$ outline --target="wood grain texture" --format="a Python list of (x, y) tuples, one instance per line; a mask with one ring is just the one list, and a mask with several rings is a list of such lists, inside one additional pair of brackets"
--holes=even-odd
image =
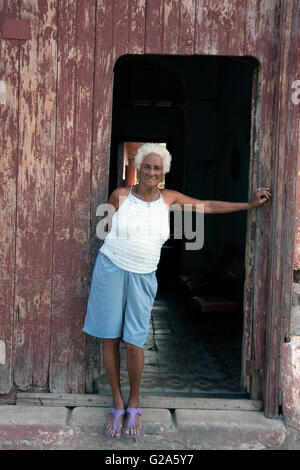
[(93, 85), (94, 66), (95, 4), (94, 0), (59, 2), (59, 12), (57, 111), (55, 196), (53, 255), (53, 284), (52, 305), (50, 391), (85, 392), (85, 336), (82, 331), (87, 299), (88, 254), (91, 156)]
[(195, 52), (199, 54), (220, 55), (242, 55), (245, 15), (245, 9), (246, 5), (244, 1), (240, 0), (227, 0), (220, 2), (212, 2), (208, 0), (197, 0), (196, 9), (196, 25)]
[(30, 21), (31, 29), (31, 40), (21, 42), (20, 53), (19, 135), (18, 185), (17, 194), (16, 280), (15, 289), (15, 308), (19, 311), (14, 333), (14, 382), (20, 388), (28, 388), (34, 383), (43, 387), (47, 382), (49, 367), (50, 325), (51, 317), (51, 270), (52, 260), (53, 210), (55, 118), (56, 54), (56, 10), (55, 5), (50, 6), (46, 0), (37, 3), (20, 1), (20, 16)]
[[(287, 220), (293, 221), (295, 216), (295, 210), (297, 171), (297, 152), (299, 144), (299, 110), (295, 110), (291, 95), (291, 81), (299, 71), (299, 62), (297, 67), (298, 50), (300, 43), (300, 29), (299, 24), (300, 10), (298, 1), (288, 1), (284, 0), (281, 5), (281, 11), (279, 29), (278, 65), (277, 69), (275, 91), (275, 102), (277, 110), (275, 122), (274, 175), (274, 195), (271, 224), (272, 228), (270, 267), (271, 276), (269, 312), (266, 327), (266, 348), (264, 394), (267, 398), (265, 408), (267, 415), (275, 418), (278, 414), (278, 406), (280, 398), (281, 366), (279, 359), (282, 353), (283, 342), (288, 340), (289, 336), (292, 286), (294, 224), (286, 224)], [(295, 47), (295, 39), (298, 47)]]
[[(0, 37), (0, 79), (5, 85), (5, 97), (0, 105), (0, 220), (1, 224), (0, 275), (0, 340), (4, 342), (5, 354), (5, 363), (0, 364), (0, 393), (8, 393), (11, 389), (13, 379), (12, 375), (13, 359), (13, 322), (14, 300), (15, 256), (17, 179), (18, 165), (18, 98), (19, 84), (18, 79), (19, 57), (18, 40), (3, 41)], [(0, 11), (13, 16), (17, 16), (19, 12), (18, 7), (18, 2), (14, 1), (0, 0)]]
[[(252, 12), (252, 19), (256, 25), (256, 44), (253, 42), (253, 52), (248, 47), (248, 52), (257, 57), (260, 63), (258, 82), (258, 112), (256, 118), (256, 141), (254, 145), (256, 149), (256, 155), (253, 179), (252, 193), (259, 187), (273, 187), (272, 157), (274, 150), (274, 121), (271, 116), (275, 114), (274, 91), (277, 61), (276, 45), (278, 38), (278, 32), (276, 25), (279, 20), (279, 12), (278, 4), (271, 5), (267, 2), (261, 2), (258, 6), (254, 21)], [(270, 271), (270, 249), (271, 205), (267, 205), (256, 212), (255, 250), (254, 269), (255, 273), (254, 281), (253, 326), (253, 346), (252, 357), (255, 370), (262, 374), (264, 368), (266, 323), (268, 314)], [(265, 18), (269, 19), (266, 24)]]
[(195, 30), (196, 8), (196, 0), (182, 0), (180, 3), (180, 19), (179, 38), (179, 42), (177, 50), (177, 54), (185, 54), (190, 55), (195, 53)]
[[(246, 251), (245, 258), (247, 261), (245, 267), (244, 302), (244, 331), (242, 343), (242, 366), (241, 383), (244, 388), (252, 397), (256, 394), (254, 381), (255, 381), (252, 356), (253, 352), (253, 317), (255, 286), (255, 245), (256, 223), (256, 215), (255, 211), (249, 211), (247, 215)], [(257, 67), (253, 72), (251, 107), (251, 128), (250, 151), (249, 184), (248, 198), (250, 199), (253, 188), (257, 187), (257, 161), (259, 157), (258, 152), (258, 144), (259, 120), (261, 111), (260, 106), (261, 102), (259, 93), (261, 86), (259, 79), (259, 70)], [(249, 364), (251, 365), (250, 371)]]
[[(199, 398), (185, 397), (173, 397), (162, 396), (154, 397), (143, 395), (140, 399), (140, 406), (143, 408), (168, 408), (203, 409), (247, 411), (258, 411), (262, 409), (262, 402), (258, 401), (238, 399)], [(22, 392), (17, 395), (17, 405), (55, 406), (65, 406), (69, 407), (84, 406), (112, 406), (112, 398), (109, 396), (90, 394), (78, 394), (32, 393)]]
[(115, 61), (127, 54), (229, 55), (245, 61), (245, 55), (255, 57), (260, 62), (253, 97), (250, 194), (259, 186), (271, 186), (273, 205), (266, 206), (250, 216), (248, 239), (248, 259), (249, 265), (245, 298), (250, 298), (246, 318), (244, 373), (249, 372), (249, 359), (256, 376), (246, 386), (259, 391), (259, 379), (265, 381), (264, 392), (269, 416), (276, 414), (280, 381), (280, 354), (283, 338), (289, 338), (289, 319), (291, 276), (294, 254), (294, 230), (297, 160), (299, 152), (299, 107), (291, 102), (291, 85), (299, 76), (299, 2), (295, 0), (214, 0), (82, 0), (43, 0), (36, 2), (25, 0), (0, 0), (0, 12), (30, 20), (31, 41), (1, 40), (0, 78), (6, 85), (6, 104), (0, 104), (1, 122), (0, 135), (1, 157), (0, 161), (2, 237), (0, 255), (1, 274), (0, 339), (6, 346), (6, 364), (0, 364), (0, 393), (7, 393), (14, 384), (22, 389), (37, 385), (54, 391), (75, 392), (92, 391), (101, 370), (99, 341), (86, 337), (81, 331), (93, 266), (101, 241), (96, 237), (97, 205), (107, 201), (108, 191), (114, 71)]

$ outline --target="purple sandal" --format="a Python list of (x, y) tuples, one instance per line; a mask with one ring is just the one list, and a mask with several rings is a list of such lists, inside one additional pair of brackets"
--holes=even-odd
[(125, 427), (127, 427), (130, 430), (134, 428), (135, 422), (135, 418), (136, 414), (138, 414), (142, 417), (142, 413), (140, 408), (127, 408), (126, 411), (130, 415), (126, 426), (124, 424), (123, 429), (123, 436), (126, 437), (135, 437), (141, 433), (139, 432), (138, 432), (134, 434), (125, 433)]
[[(116, 433), (117, 432), (120, 426), (119, 422), (119, 418), (120, 416), (125, 414), (125, 410), (123, 408), (123, 410), (112, 408), (107, 417), (105, 427), (106, 428), (111, 414), (113, 414), (115, 418), (114, 417), (113, 428)], [(109, 434), (105, 428), (105, 431), (106, 436), (111, 438), (118, 439), (121, 437)], [(121, 431), (120, 434), (121, 436)]]

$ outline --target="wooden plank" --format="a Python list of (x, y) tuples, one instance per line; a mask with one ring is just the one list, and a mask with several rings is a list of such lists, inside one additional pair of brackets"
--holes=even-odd
[[(100, 0), (97, 5), (95, 57), (94, 110), (93, 141), (92, 157), (91, 176), (91, 245), (90, 255), (92, 264), (94, 262), (99, 245), (99, 241), (96, 236), (96, 210), (99, 204), (107, 201), (108, 193), (109, 156), (110, 144), (110, 133), (112, 106), (113, 78), (113, 71), (115, 56), (113, 49), (113, 40), (114, 2), (109, 2)], [(90, 278), (92, 273), (91, 269)]]
[[(257, 187), (274, 187), (273, 174), (274, 163), (272, 159), (274, 148), (274, 138), (275, 134), (274, 117), (276, 110), (274, 103), (274, 92), (276, 72), (277, 44), (277, 27), (279, 15), (277, 3), (261, 2), (260, 7), (260, 18), (257, 26), (256, 49), (256, 54), (262, 65), (259, 76), (259, 80), (261, 84), (260, 97), (260, 106), (261, 112), (259, 117), (258, 153), (256, 176)], [(253, 337), (254, 345), (253, 356), (255, 369), (262, 371), (264, 367), (265, 355), (265, 336), (268, 311), (270, 282), (271, 236), (271, 229), (272, 225), (271, 214), (273, 204), (269, 204), (258, 210), (256, 214), (256, 227), (255, 270), (256, 274), (255, 283), (255, 294), (253, 325)], [(265, 18), (270, 19), (266, 25)], [(274, 191), (272, 201), (274, 197)]]
[(20, 16), (30, 21), (31, 27), (31, 41), (21, 41), (20, 52), (20, 73), (21, 81), (19, 105), (19, 154), (17, 206), (16, 273), (15, 309), (19, 312), (15, 326), (14, 347), (14, 383), (21, 388), (27, 388), (34, 384), (45, 387), (48, 378), (51, 311), (51, 304), (52, 226), (54, 178), (55, 118), (56, 52), (56, 7), (45, 0), (35, 4), (20, 1)]
[(231, 19), (231, 28), (228, 40), (227, 55), (239, 56), (243, 55), (244, 37), (245, 19), (245, 15), (247, 3), (243, 0), (235, 0), (234, 2), (230, 1), (228, 2), (230, 6), (229, 15)]
[[(251, 211), (248, 215), (246, 269), (246, 278), (244, 294), (244, 327), (242, 361), (242, 383), (246, 390), (251, 393), (251, 398), (256, 399), (262, 395), (262, 382), (264, 351), (264, 341), (266, 313), (257, 302), (257, 297), (262, 293), (258, 291), (262, 284), (257, 285), (257, 278), (261, 279), (261, 273), (257, 268), (257, 257), (261, 247), (261, 235), (257, 229), (257, 211)], [(262, 68), (260, 67), (255, 73), (252, 92), (251, 139), (251, 158), (249, 172), (249, 198), (258, 187), (266, 184), (261, 184), (260, 163), (266, 156), (261, 153), (261, 142), (264, 137), (261, 127), (263, 114), (262, 109), (262, 93), (265, 98), (265, 89), (262, 85)], [(262, 42), (264, 18), (261, 0), (251, 0), (246, 7), (245, 17), (243, 54), (255, 56), (259, 60), (265, 62), (260, 43), (257, 38), (259, 32)], [(263, 264), (267, 262), (266, 256), (262, 260)], [(266, 302), (266, 298), (262, 303)]]
[[(32, 20), (38, 16), (37, 4), (30, 11), (26, 11), (26, 5), (22, 2), (21, 12), (24, 19), (30, 19), (32, 23), (31, 33), (32, 41), (22, 43), (20, 49), (20, 82), (19, 107), (19, 148), (17, 202), (17, 227), (16, 250), (16, 282), (15, 307), (18, 311), (18, 318), (15, 325), (14, 336), (14, 382), (19, 388), (24, 389), (31, 385), (33, 372), (33, 325), (36, 309), (32, 310), (32, 305), (29, 304), (28, 289), (23, 288), (26, 281), (37, 266), (37, 258), (33, 259), (33, 255), (37, 246), (38, 230), (35, 223), (36, 187), (37, 181), (35, 177), (36, 166), (35, 157), (36, 146), (34, 137), (37, 124), (37, 108), (36, 95), (38, 82), (37, 71), (37, 24)], [(31, 293), (35, 296), (35, 290)]]
[(195, 53), (199, 54), (220, 55), (240, 55), (242, 52), (244, 33), (244, 20), (246, 3), (242, 0), (228, 0), (211, 2), (210, 0), (197, 0), (196, 7)]
[[(197, 398), (189, 397), (144, 396), (141, 393), (140, 402), (141, 408), (165, 408), (174, 409), (178, 408), (193, 409), (204, 409), (236, 411), (258, 411), (262, 409), (262, 403), (258, 401), (242, 399)], [(112, 406), (112, 398), (110, 397), (93, 394), (65, 394), (31, 393), (19, 393), (17, 396), (17, 405), (68, 406), (93, 406)]]
[(48, 0), (43, 0), (38, 3), (37, 72), (37, 88), (36, 92), (37, 106), (36, 113), (37, 117), (35, 134), (36, 144), (36, 189), (37, 195), (35, 217), (38, 230), (38, 245), (33, 256), (39, 258), (39, 264), (35, 272), (38, 282), (34, 297), (29, 289), (28, 294), (29, 305), (33, 302), (32, 311), (36, 311), (33, 327), (33, 383), (40, 386), (47, 386), (49, 367), (50, 345), (51, 301), (52, 261), (53, 217), (54, 175), (55, 166), (54, 162), (56, 127), (56, 83), (57, 77), (56, 70), (57, 56), (56, 52), (57, 34), (57, 14), (56, 5)]
[(181, 32), (180, 18), (181, 2), (178, 0), (165, 0), (163, 7), (163, 21), (164, 25), (163, 29), (164, 33), (163, 40), (163, 45), (162, 49), (160, 53), (170, 54), (174, 54), (178, 53), (178, 47), (180, 39), (180, 30)]
[[(108, 195), (109, 156), (110, 142), (110, 134), (113, 82), (113, 68), (114, 64), (113, 53), (113, 22), (114, 2), (108, 2), (104, 0), (97, 1), (96, 20), (95, 53), (95, 68), (93, 110), (94, 121), (93, 128), (91, 170), (90, 219), (91, 228), (90, 233), (89, 248), (90, 252), (89, 257), (89, 264), (88, 281), (91, 282), (92, 273), (94, 264), (100, 244), (100, 240), (96, 237), (96, 227), (98, 220), (96, 216), (96, 212), (98, 205), (107, 201)], [(97, 392), (97, 385), (101, 367), (101, 341), (87, 334), (86, 341), (86, 389), (88, 393)]]
[[(93, 141), (93, 148), (91, 172), (91, 227), (90, 244), (89, 283), (91, 278), (95, 260), (102, 241), (97, 238), (96, 227), (99, 219), (96, 215), (97, 207), (108, 200), (109, 173), (111, 138), (111, 127), (112, 117), (114, 66), (118, 58), (129, 53), (140, 53), (144, 52), (145, 20), (145, 0), (133, 1), (116, 0), (109, 2), (105, 0), (100, 0), (97, 5), (96, 20), (95, 75)], [(86, 380), (86, 389), (90, 392), (97, 391), (97, 383), (102, 365), (100, 353), (101, 349), (99, 340), (87, 335), (86, 359), (87, 363)]]
[(147, 14), (145, 48), (145, 53), (158, 54), (193, 54), (194, 50), (195, 16), (195, 0), (151, 0), (147, 2)]
[(75, 1), (59, 2), (58, 26), (60, 34), (58, 44), (57, 132), (56, 159), (53, 271), (53, 284), (51, 338), (51, 363), (49, 379), (51, 391), (80, 392), (85, 391), (85, 336), (82, 331), (87, 298), (88, 254), (90, 191), (90, 181), (92, 130), (93, 80), (94, 74), (95, 4), (94, 0)]
[(121, 56), (125, 54), (137, 54), (144, 53), (145, 29), (145, 14), (146, 0), (112, 0), (112, 12), (108, 14), (108, 19), (112, 18), (114, 23), (110, 23), (112, 35), (113, 47), (113, 58), (114, 62)]
[[(256, 216), (255, 211), (248, 211), (247, 218), (247, 234), (246, 239), (245, 270), (244, 299), (243, 303), (244, 307), (244, 321), (242, 347), (242, 385), (249, 394), (251, 390), (251, 378), (253, 371), (249, 371), (247, 365), (252, 359), (253, 327), (252, 323), (253, 319), (254, 292), (255, 274), (255, 244), (256, 222)], [(253, 77), (252, 86), (251, 113), (251, 130), (250, 153), (249, 178), (249, 185), (248, 198), (250, 199), (252, 194), (257, 185), (256, 178), (258, 154), (258, 149), (257, 142), (259, 130), (260, 102), (260, 97), (258, 94), (260, 87), (258, 80), (259, 70), (255, 69)], [(252, 398), (254, 397), (252, 389)]]
[[(289, 34), (290, 34), (289, 16), (290, 10), (287, 6), (286, 2), (282, 2), (281, 6), (280, 17), (279, 42), (277, 32), (277, 59), (276, 79), (273, 83), (273, 101), (276, 105), (276, 112), (274, 121), (274, 152), (275, 158), (272, 166), (273, 186), (272, 208), (270, 221), (273, 228), (269, 242), (272, 255), (270, 258), (269, 268), (271, 275), (270, 283), (266, 283), (269, 289), (270, 294), (265, 329), (265, 356), (264, 371), (265, 377), (263, 390), (265, 398), (265, 412), (268, 417), (277, 417), (279, 410), (279, 374), (280, 366), (279, 359), (282, 330), (281, 329), (282, 309), (281, 266), (283, 262), (282, 235), (285, 231), (278, 230), (279, 227), (283, 227), (285, 216), (281, 202), (285, 197), (285, 183), (283, 186), (285, 158), (280, 158), (280, 153), (284, 156), (284, 139), (281, 134), (280, 127), (282, 124), (281, 119), (286, 119), (286, 101), (287, 97), (284, 91), (286, 76), (286, 64), (290, 42)], [(285, 262), (284, 269), (286, 269)]]
[(130, 39), (129, 43), (128, 52), (135, 54), (143, 54), (145, 49), (145, 22), (146, 18), (145, 14), (146, 10), (146, 0), (135, 0), (130, 3), (131, 11), (131, 24), (129, 29), (130, 35)]
[[(264, 396), (265, 404), (269, 402), (273, 393), (278, 394), (280, 388), (273, 381), (272, 390), (266, 388), (267, 372), (267, 365), (271, 358), (267, 345), (266, 337), (274, 334), (274, 330), (268, 326), (270, 307), (272, 303), (271, 286), (276, 284), (277, 273), (272, 266), (272, 261), (276, 255), (272, 245), (272, 236), (277, 236), (279, 226), (272, 216), (277, 189), (274, 178), (276, 164), (274, 158), (276, 151), (276, 132), (274, 116), (279, 112), (275, 102), (275, 89), (277, 77), (281, 74), (277, 71), (278, 61), (278, 27), (280, 15), (280, 2), (254, 2), (248, 2), (246, 16), (244, 53), (257, 57), (261, 64), (259, 75), (260, 86), (258, 91), (260, 108), (256, 126), (258, 130), (256, 142), (257, 152), (256, 167), (252, 167), (255, 174), (256, 187), (265, 186), (272, 188), (272, 200), (270, 204), (260, 209), (256, 214), (254, 285), (253, 320), (253, 338), (252, 367), (253, 371), (251, 397), (255, 398)], [(272, 372), (279, 366), (280, 357), (278, 353), (272, 357)], [(277, 416), (269, 413), (267, 405), (264, 411), (268, 417)], [(281, 309), (278, 303), (277, 312), (281, 316)]]
[(285, 321), (286, 312), (291, 310), (293, 255), (292, 247), (293, 235), (290, 225), (294, 225), (296, 192), (298, 135), (299, 131), (299, 111), (295, 113), (291, 99), (291, 75), (299, 68), (297, 47), (291, 47), (296, 34), (299, 40), (300, 32), (299, 23), (294, 23), (295, 16), (300, 18), (300, 11), (298, 2), (284, 0), (281, 4), (279, 31), (279, 58), (276, 77), (275, 92), (275, 104), (277, 111), (275, 122), (274, 157), (275, 161), (274, 170), (274, 192), (272, 210), (272, 224), (273, 230), (271, 242), (272, 257), (271, 262), (272, 282), (270, 286), (270, 298), (267, 327), (266, 344), (267, 356), (264, 389), (266, 399), (265, 412), (268, 417), (277, 417), (279, 412), (281, 369), (280, 360), (286, 327)]
[[(294, 213), (296, 167), (299, 126), (299, 118), (292, 107), (289, 85), (291, 81), (289, 67), (291, 63), (295, 74), (297, 59), (297, 54), (291, 54), (291, 45), (298, 42), (291, 39), (293, 29), (292, 24), (299, 15), (299, 2), (257, 2), (253, 0), (247, 7), (244, 52), (258, 57), (261, 63), (260, 75), (261, 85), (261, 113), (259, 126), (259, 135), (257, 141), (259, 158), (257, 162), (257, 186), (269, 186), (273, 189), (272, 204), (260, 210), (257, 216), (256, 245), (256, 275), (253, 326), (254, 350), (253, 348), (254, 370), (263, 371), (264, 382), (263, 391), (265, 403), (265, 412), (268, 417), (278, 416), (281, 347), (284, 335), (288, 336), (288, 321), (285, 317), (283, 326), (282, 317), (290, 311), (292, 278), (286, 274), (292, 271), (292, 256)], [(293, 30), (299, 35), (297, 19)], [(290, 136), (291, 146), (286, 143)], [(284, 155), (289, 155), (288, 161)]]
[(264, 10), (261, 8), (262, 0), (251, 0), (247, 2), (245, 10), (244, 33), (243, 55), (247, 55), (257, 57), (259, 44), (257, 42), (257, 34), (261, 25), (263, 20), (262, 15)]
[(165, 30), (164, 21), (164, 0), (148, 0), (147, 3), (146, 15), (147, 21), (146, 21), (145, 44), (145, 53), (158, 54), (163, 51), (164, 37), (164, 28)]
[[(21, 44), (20, 53), (20, 82), (19, 107), (19, 148), (17, 202), (17, 227), (16, 250), (16, 283), (15, 308), (18, 312), (18, 318), (15, 325), (14, 336), (14, 381), (17, 386), (25, 389), (32, 384), (33, 366), (33, 331), (32, 327), (36, 310), (32, 311), (29, 307), (28, 289), (23, 289), (24, 284), (36, 266), (33, 259), (33, 254), (37, 245), (37, 227), (35, 226), (34, 207), (36, 203), (36, 184), (35, 173), (36, 167), (34, 155), (36, 148), (34, 136), (37, 123), (36, 123), (37, 59), (36, 61), (37, 31), (36, 23), (31, 29), (32, 41)], [(22, 4), (22, 16), (31, 20), (37, 16), (37, 5), (30, 12), (26, 12), (26, 6)], [(37, 293), (33, 291), (33, 296)]]
[(196, 0), (182, 0), (180, 3), (180, 19), (179, 38), (177, 52), (179, 54), (186, 54), (190, 55), (194, 54), (195, 48), (195, 26), (196, 4)]
[[(0, 107), (0, 196), (0, 218), (1, 228), (0, 251), (0, 339), (2, 346), (2, 356), (0, 362), (0, 394), (9, 393), (12, 386), (13, 338), (14, 283), (15, 267), (15, 243), (16, 221), (16, 194), (18, 147), (18, 103), (19, 81), (18, 75), (19, 63), (19, 49), (17, 40), (8, 40), (0, 39), (0, 55), (2, 63), (1, 71), (2, 95)], [(3, 14), (10, 14), (14, 17), (18, 17), (18, 1), (14, 0), (10, 1), (0, 0), (0, 10)]]

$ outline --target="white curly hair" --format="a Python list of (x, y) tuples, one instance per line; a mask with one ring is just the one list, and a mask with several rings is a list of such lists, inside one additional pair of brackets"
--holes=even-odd
[(139, 170), (142, 162), (145, 156), (148, 155), (152, 153), (159, 155), (162, 159), (163, 163), (163, 173), (165, 174), (169, 172), (170, 171), (171, 159), (172, 159), (171, 155), (167, 149), (158, 143), (146, 143), (141, 146), (137, 152), (135, 158), (135, 167)]

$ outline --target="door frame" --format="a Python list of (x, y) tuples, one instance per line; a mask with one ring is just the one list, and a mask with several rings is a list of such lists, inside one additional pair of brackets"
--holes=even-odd
[[(286, 123), (279, 111), (275, 116), (275, 122), (268, 137), (264, 137), (264, 147), (268, 142), (270, 149), (262, 148), (261, 129), (266, 123), (265, 118), (272, 112), (273, 106), (280, 110), (285, 105), (286, 95), (281, 93), (282, 83), (288, 76), (287, 68), (282, 50), (275, 68), (280, 72), (276, 78), (272, 104), (262, 106), (263, 93), (262, 72), (268, 64), (261, 64), (255, 73), (253, 81), (251, 139), (251, 151), (249, 191), (253, 192), (259, 186), (269, 186), (272, 190), (272, 202), (255, 211), (249, 211), (246, 250), (246, 287), (244, 292), (245, 306), (245, 327), (247, 332), (243, 342), (243, 352), (242, 371), (245, 387), (250, 390), (251, 398), (256, 399), (261, 396), (266, 417), (273, 418), (278, 417), (280, 401), (280, 354), (284, 338), (289, 338), (289, 318), (292, 287), (293, 260), (293, 232), (295, 213), (296, 178), (293, 174), (293, 169), (297, 168), (297, 152), (292, 153), (292, 161), (282, 158), (282, 150), (286, 145)], [(105, 141), (102, 145), (108, 150), (110, 143), (108, 138), (111, 134), (112, 92), (112, 82), (109, 88), (111, 92), (106, 95), (106, 102), (110, 102), (110, 112), (105, 123)], [(101, 158), (101, 164), (105, 169), (102, 181), (104, 185), (100, 200), (105, 200), (104, 188), (108, 188), (109, 178), (109, 158), (106, 150), (106, 160)], [(286, 207), (282, 197), (288, 177), (293, 184), (288, 188), (288, 200), (291, 204), (288, 214), (284, 217)], [(282, 24), (280, 44), (282, 44), (288, 34)], [(292, 244), (288, 245), (285, 240), (286, 235)], [(287, 108), (284, 113), (286, 120), (289, 114)], [(119, 59), (120, 55), (115, 58), (114, 64)], [(297, 137), (293, 136), (293, 146)]]

